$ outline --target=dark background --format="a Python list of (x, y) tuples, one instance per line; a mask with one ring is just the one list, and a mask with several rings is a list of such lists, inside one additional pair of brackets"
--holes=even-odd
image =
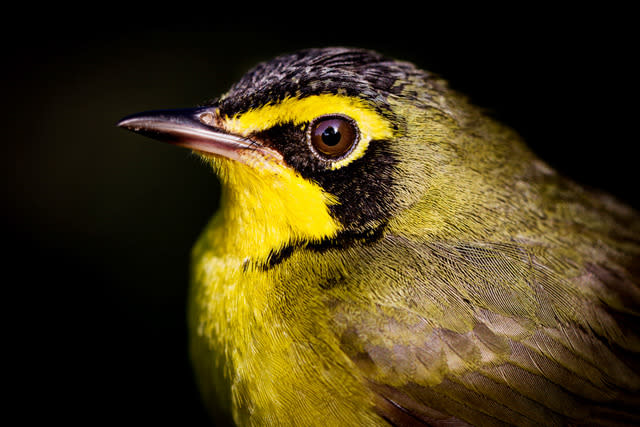
[[(218, 184), (213, 174), (185, 150), (150, 141), (114, 126), (126, 114), (150, 109), (191, 106), (222, 93), (254, 63), (300, 48), (339, 45), (372, 48), (443, 75), (457, 89), (519, 131), (545, 160), (562, 172), (585, 184), (602, 188), (638, 208), (636, 144), (636, 45), (624, 20), (627, 11), (537, 11), (503, 11), (487, 17), (473, 14), (462, 20), (455, 10), (441, 16), (431, 10), (412, 20), (410, 11), (371, 19), (340, 20), (334, 9), (328, 14), (302, 14), (294, 18), (259, 16), (252, 19), (218, 19), (162, 23), (140, 19), (121, 19), (101, 24), (42, 18), (3, 35), (3, 95), (2, 191), (4, 234), (4, 352), (13, 362), (5, 364), (13, 397), (27, 406), (17, 406), (24, 421), (42, 417), (72, 424), (95, 424), (99, 421), (153, 424), (206, 425), (208, 420), (197, 395), (187, 353), (185, 313), (189, 251), (198, 234), (217, 207)], [(300, 27), (287, 24), (292, 19), (302, 20)]]

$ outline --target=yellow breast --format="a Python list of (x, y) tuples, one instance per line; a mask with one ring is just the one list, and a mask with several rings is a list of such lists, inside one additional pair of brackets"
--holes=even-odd
[[(220, 210), (202, 234), (193, 252), (190, 304), (191, 349), (197, 377), (208, 405), (229, 410), (237, 424), (312, 425), (321, 418), (325, 425), (347, 425), (369, 417), (373, 426), (377, 417), (368, 414), (368, 394), (350, 368), (352, 362), (339, 350), (339, 343), (328, 324), (330, 317), (318, 287), (290, 278), (286, 266), (267, 270), (255, 267), (254, 260), (263, 260), (274, 250), (291, 241), (291, 236), (318, 240), (339, 230), (327, 210), (327, 196), (311, 183), (290, 175), (255, 176), (260, 171), (235, 163), (229, 163), (218, 168), (247, 168), (244, 175), (236, 170), (226, 176), (247, 181), (225, 188)], [(304, 260), (297, 260), (296, 265), (304, 265)]]

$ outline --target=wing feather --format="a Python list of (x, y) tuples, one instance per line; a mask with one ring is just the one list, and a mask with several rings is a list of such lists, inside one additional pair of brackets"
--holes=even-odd
[[(371, 295), (367, 303), (354, 306), (352, 298), (340, 298), (340, 291), (333, 292), (337, 331), (343, 331), (344, 352), (351, 357), (375, 396), (378, 412), (394, 425), (426, 424), (431, 425), (559, 425), (598, 420), (633, 422), (636, 418), (640, 379), (637, 362), (638, 352), (640, 294), (635, 279), (618, 259), (610, 258), (586, 265), (573, 260), (560, 260), (548, 248), (515, 243), (417, 243), (406, 237), (388, 235), (379, 245), (352, 252), (354, 259), (368, 259), (367, 268), (354, 268), (349, 281), (359, 295)], [(384, 262), (393, 257), (402, 257), (403, 263)]]

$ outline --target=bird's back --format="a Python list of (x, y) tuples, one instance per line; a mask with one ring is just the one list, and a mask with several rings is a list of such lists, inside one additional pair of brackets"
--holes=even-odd
[(121, 125), (192, 148), (214, 167), (223, 185), (219, 211), (201, 235), (193, 253), (190, 305), (191, 348), (198, 381), (207, 405), (230, 415), (236, 423), (251, 425), (553, 425), (591, 423), (638, 424), (640, 279), (640, 217), (632, 209), (562, 178), (532, 154), (514, 132), (498, 124), (451, 89), (441, 79), (410, 64), (359, 49), (326, 48), (285, 55), (257, 66), (220, 98), (195, 109), (146, 113), (128, 118)]

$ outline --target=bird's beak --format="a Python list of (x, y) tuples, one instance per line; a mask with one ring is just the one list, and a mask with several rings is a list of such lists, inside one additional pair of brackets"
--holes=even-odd
[(215, 116), (215, 107), (204, 107), (202, 108), (148, 111), (127, 116), (117, 123), (117, 126), (175, 145), (188, 148), (203, 153), (223, 157), (245, 163), (253, 163), (260, 158), (278, 162), (282, 160), (281, 154), (257, 142), (238, 135), (231, 134), (219, 128), (206, 123), (212, 123)]

